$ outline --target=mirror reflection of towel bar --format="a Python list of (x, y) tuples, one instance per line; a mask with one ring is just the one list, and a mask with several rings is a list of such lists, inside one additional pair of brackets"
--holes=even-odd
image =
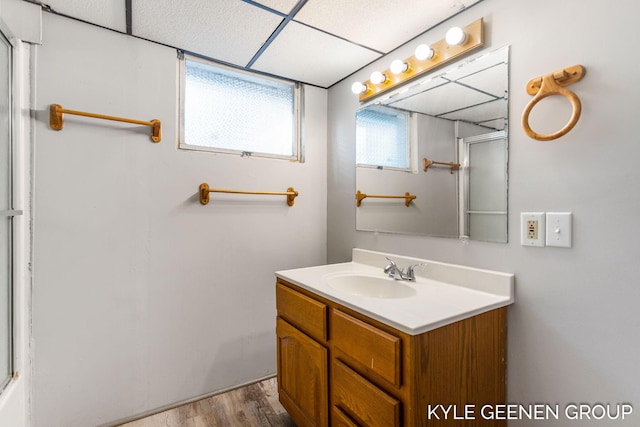
[(449, 167), (450, 169), (450, 173), (452, 174), (461, 167), (459, 163), (445, 162), (434, 161), (427, 158), (423, 158), (423, 169), (426, 173), (427, 172), (429, 167), (433, 165), (444, 165)]
[(411, 201), (417, 198), (418, 196), (412, 195), (408, 192), (401, 196), (387, 195), (378, 195), (366, 194), (362, 193), (358, 190), (356, 194), (357, 207), (361, 206), (362, 200), (368, 197), (371, 198), (398, 198), (405, 199), (405, 204), (407, 207), (410, 206)]

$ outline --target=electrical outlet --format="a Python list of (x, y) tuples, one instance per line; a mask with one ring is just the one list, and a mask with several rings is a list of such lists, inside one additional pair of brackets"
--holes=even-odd
[(535, 212), (533, 213), (521, 213), (521, 244), (525, 246), (545, 247), (545, 213)]
[(527, 239), (537, 239), (538, 237), (538, 221), (536, 220), (527, 220)]

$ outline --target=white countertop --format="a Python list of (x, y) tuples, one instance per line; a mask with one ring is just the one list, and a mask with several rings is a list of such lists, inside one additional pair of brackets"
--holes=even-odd
[[(343, 305), (411, 335), (415, 335), (497, 308), (509, 305), (514, 302), (514, 275), (510, 274), (450, 264), (359, 249), (354, 249), (351, 262), (280, 271), (276, 272), (276, 276), (337, 303)], [(426, 264), (415, 269), (416, 282), (403, 281), (399, 283), (412, 287), (416, 294), (403, 298), (378, 298), (352, 294), (329, 286), (327, 278), (338, 274), (353, 274), (386, 277), (382, 269), (388, 264), (385, 255), (393, 260), (401, 267), (422, 263)]]

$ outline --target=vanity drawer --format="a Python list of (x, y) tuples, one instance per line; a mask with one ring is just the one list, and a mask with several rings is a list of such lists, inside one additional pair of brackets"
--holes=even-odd
[(345, 413), (336, 406), (332, 406), (332, 416), (331, 423), (332, 427), (360, 427), (356, 423), (351, 420)]
[(332, 339), (334, 346), (343, 352), (350, 362), (356, 362), (360, 367), (368, 372), (373, 372), (392, 384), (399, 387), (401, 383), (401, 342), (399, 338), (355, 318), (341, 311), (334, 309), (332, 313)]
[[(338, 360), (334, 360), (332, 367), (332, 403), (343, 412), (347, 414), (362, 425), (370, 427), (387, 427), (400, 426), (401, 402), (390, 396)], [(349, 426), (355, 423), (348, 424), (349, 419), (343, 416), (348, 422), (343, 421), (343, 425)]]
[(297, 327), (301, 330), (317, 340), (322, 341), (327, 341), (327, 313), (328, 307), (324, 304), (298, 292), (284, 285), (278, 281), (276, 284), (276, 304), (278, 315)]

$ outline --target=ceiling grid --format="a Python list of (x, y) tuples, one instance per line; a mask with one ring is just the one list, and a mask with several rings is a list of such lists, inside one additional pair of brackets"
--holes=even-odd
[[(261, 47), (251, 60), (244, 68), (250, 69), (257, 60), (262, 54), (266, 50), (285, 27), (293, 18), (298, 11), (303, 7), (307, 0), (300, 0), (288, 15), (285, 16), (283, 20), (265, 43)], [(256, 2), (244, 0), (244, 1), (248, 3), (253, 4)]]
[(327, 88), (462, 10), (483, 0), (197, 0), (178, 2), (171, 0), (46, 0), (47, 9), (53, 12), (162, 44), (230, 65), (321, 87)]

